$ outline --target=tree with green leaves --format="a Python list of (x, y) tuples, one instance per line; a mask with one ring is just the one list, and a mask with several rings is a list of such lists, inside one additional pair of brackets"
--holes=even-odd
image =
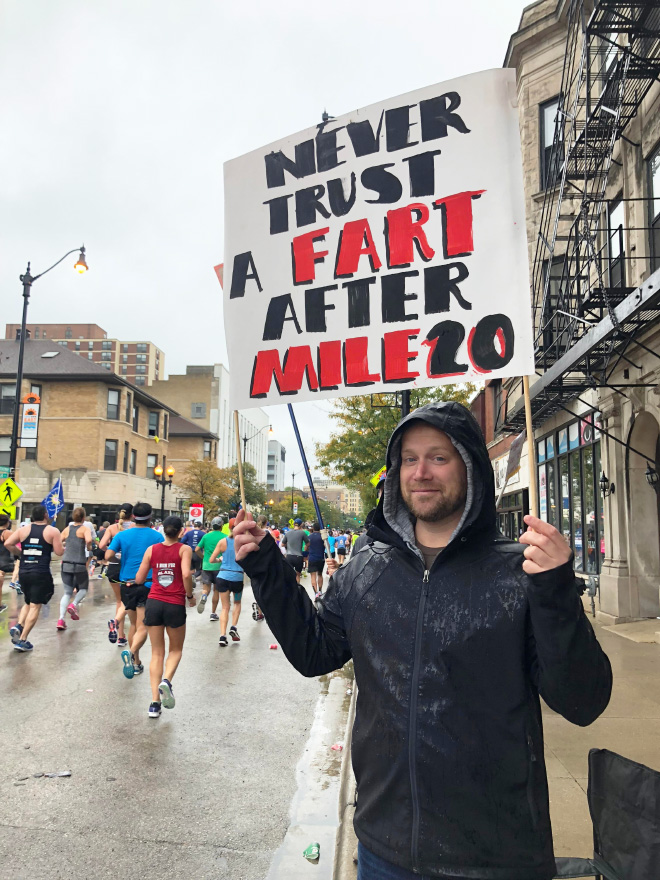
[[(394, 405), (395, 394), (375, 394), (335, 399), (331, 417), (337, 426), (327, 443), (316, 444), (316, 454), (319, 465), (327, 475), (348, 488), (356, 489), (360, 492), (365, 512), (373, 507), (376, 500), (376, 488), (369, 483), (371, 478), (385, 463), (387, 445), (390, 437), (400, 418), (400, 408)], [(445, 385), (411, 391), (411, 410), (428, 403), (453, 400), (467, 406), (477, 388), (469, 383), (461, 385)]]
[[(251, 507), (263, 507), (266, 501), (267, 493), (267, 486), (257, 481), (256, 467), (247, 462), (243, 462), (243, 478), (246, 503)], [(237, 508), (241, 498), (238, 465), (236, 464), (220, 471), (221, 477), (230, 489), (229, 503), (231, 507)]]
[(185, 491), (189, 502), (203, 504), (207, 518), (214, 515), (220, 509), (226, 507), (230, 499), (232, 490), (224, 479), (221, 471), (213, 461), (207, 460), (191, 460), (183, 473), (179, 487)]

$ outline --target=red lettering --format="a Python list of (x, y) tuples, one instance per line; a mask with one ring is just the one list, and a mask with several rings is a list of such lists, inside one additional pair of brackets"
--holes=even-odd
[(355, 386), (371, 384), (380, 381), (380, 374), (376, 373), (372, 374), (369, 372), (368, 359), (368, 337), (358, 337), (347, 339), (344, 344), (345, 385)]
[[(422, 257), (426, 262), (436, 254), (429, 244), (425, 233), (422, 227), (429, 219), (429, 211), (426, 205), (422, 203), (413, 204), (387, 212), (386, 224), (388, 249), (388, 262), (390, 267), (409, 265), (414, 262), (414, 242), (416, 242)], [(417, 218), (413, 219), (413, 214), (417, 214)]]
[(417, 356), (418, 352), (409, 350), (409, 339), (414, 338), (421, 331), (417, 329), (409, 329), (385, 333), (383, 337), (383, 382), (390, 382), (410, 380), (420, 377), (418, 372), (409, 371), (409, 362)]
[(288, 349), (284, 356), (282, 366), (280, 366), (279, 352), (275, 349), (258, 352), (255, 359), (250, 394), (251, 398), (265, 397), (270, 390), (273, 377), (280, 394), (287, 394), (294, 393), (300, 390), (305, 372), (310, 390), (318, 391), (318, 380), (311, 354), (310, 346), (296, 346)]
[(472, 200), (480, 197), (485, 190), (467, 191), (438, 199), (433, 203), (435, 208), (442, 208), (444, 215), (446, 249), (445, 258), (471, 254), (474, 250), (473, 239), (473, 219)]
[(315, 263), (322, 262), (328, 254), (328, 250), (314, 251), (314, 245), (315, 241), (325, 241), (325, 235), (329, 232), (329, 227), (319, 229), (294, 237), (292, 243), (293, 275), (295, 285), (315, 281)]
[[(345, 223), (341, 234), (335, 274), (336, 278), (352, 275), (357, 272), (360, 256), (364, 255), (369, 257), (372, 272), (378, 271), (382, 264), (377, 252), (368, 221), (365, 219)], [(366, 246), (362, 247), (366, 240)]]
[(327, 390), (337, 388), (342, 382), (342, 372), (341, 353), (342, 345), (340, 340), (334, 341), (327, 341), (319, 343), (318, 349), (319, 357), (319, 382), (321, 390)]

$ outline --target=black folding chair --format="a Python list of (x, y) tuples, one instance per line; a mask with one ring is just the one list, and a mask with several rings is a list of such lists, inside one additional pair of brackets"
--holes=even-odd
[(657, 880), (660, 876), (660, 773), (605, 749), (592, 749), (589, 753), (588, 801), (594, 831), (594, 855), (591, 859), (573, 858), (557, 858), (555, 880), (594, 877), (598, 880)]

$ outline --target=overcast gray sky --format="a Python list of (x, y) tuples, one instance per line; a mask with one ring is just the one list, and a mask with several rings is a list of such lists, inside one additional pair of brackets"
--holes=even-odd
[[(65, 263), (34, 285), (28, 318), (35, 322), (99, 323), (113, 337), (151, 340), (165, 352), (167, 372), (185, 372), (185, 365), (226, 361), (220, 287), (212, 267), (223, 260), (223, 161), (320, 122), (323, 109), (335, 116), (382, 99), (474, 71), (501, 66), (510, 35), (517, 27), (524, 4), (518, 0), (486, 0), (394, 2), (385, 0), (335, 0), (330, 4), (299, 0), (185, 0), (0, 0), (0, 282), (3, 322), (20, 321), (22, 305), (20, 275), (30, 259), (33, 273), (44, 270), (70, 248), (86, 243), (90, 273), (80, 278)], [(296, 405), (307, 452), (330, 434), (330, 401)], [(302, 468), (285, 406), (269, 408), (276, 435), (287, 448), (287, 472)]]

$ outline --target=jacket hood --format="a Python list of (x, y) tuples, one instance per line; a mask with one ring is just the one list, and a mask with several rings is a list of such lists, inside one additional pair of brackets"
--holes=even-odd
[(467, 495), (465, 509), (460, 522), (452, 536), (451, 542), (459, 535), (482, 533), (494, 534), (496, 530), (496, 518), (494, 473), (484, 438), (478, 423), (468, 409), (453, 401), (444, 401), (420, 407), (400, 421), (392, 434), (388, 445), (386, 461), (387, 471), (383, 496), (378, 505), (370, 532), (376, 538), (391, 543), (403, 543), (411, 548), (415, 547), (414, 527), (415, 521), (403, 501), (400, 491), (401, 442), (404, 432), (413, 422), (422, 421), (447, 434), (465, 462), (467, 473)]

